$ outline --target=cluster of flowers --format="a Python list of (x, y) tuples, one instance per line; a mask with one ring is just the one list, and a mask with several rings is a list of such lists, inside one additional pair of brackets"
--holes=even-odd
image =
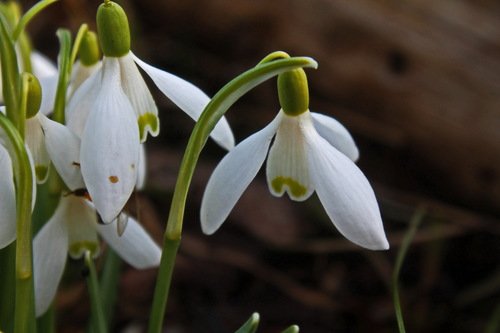
[[(36, 52), (32, 52), (33, 73), (41, 83), (42, 95), (40, 109), (26, 121), (26, 143), (33, 160), (33, 171), (38, 184), (46, 181), (51, 163), (69, 190), (62, 194), (55, 213), (34, 238), (34, 275), (37, 316), (43, 314), (52, 302), (63, 273), (68, 253), (73, 258), (80, 258), (88, 250), (96, 257), (99, 253), (98, 233), (127, 262), (138, 269), (158, 266), (162, 251), (136, 220), (122, 211), (133, 190), (143, 188), (145, 176), (145, 159), (144, 144), (148, 135), (157, 136), (160, 130), (157, 107), (137, 66), (147, 73), (159, 90), (196, 121), (211, 98), (187, 81), (145, 63), (130, 51), (130, 36), (127, 18), (122, 8), (109, 0), (100, 6), (97, 16), (98, 36), (88, 31), (82, 41), (79, 61), (74, 66), (65, 109), (65, 125), (49, 119), (56, 91), (58, 73), (54, 65)], [(348, 131), (333, 118), (309, 111), (307, 80), (304, 71), (300, 69), (279, 75), (278, 86), (281, 109), (275, 119), (263, 129), (235, 146), (232, 131), (223, 117), (210, 136), (229, 152), (217, 167), (209, 181), (202, 202), (200, 217), (203, 231), (209, 235), (218, 229), (267, 158), (266, 174), (270, 192), (280, 197), (286, 192), (292, 200), (303, 201), (316, 192), (330, 219), (342, 234), (355, 243), (370, 249), (384, 249), (388, 248), (375, 195), (365, 176), (354, 163), (358, 157), (358, 150)], [(0, 241), (0, 249), (6, 246), (15, 239), (16, 206), (12, 164), (7, 147), (0, 145)], [(97, 39), (100, 43), (103, 56), (101, 60)]]

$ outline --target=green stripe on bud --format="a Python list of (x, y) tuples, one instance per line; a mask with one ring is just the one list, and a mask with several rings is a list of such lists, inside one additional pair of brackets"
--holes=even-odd
[(38, 79), (31, 73), (23, 72), (22, 75), (22, 81), (26, 86), (27, 91), (26, 98), (26, 118), (28, 119), (34, 117), (38, 112), (40, 108), (42, 96), (42, 89)]
[(309, 93), (307, 79), (306, 75), (303, 69), (297, 69), (278, 75), (278, 92), (280, 104), (283, 110), (287, 115), (296, 116), (301, 114), (308, 110), (309, 106)]
[(99, 45), (98, 38), (96, 33), (92, 31), (87, 31), (83, 37), (80, 45), (79, 54), (79, 58), (81, 63), (85, 66), (91, 66), (95, 64), (100, 60), (101, 56)]
[(105, 56), (112, 57), (121, 57), (127, 54), (130, 49), (130, 33), (128, 21), (126, 14), (121, 6), (111, 1), (107, 1), (99, 6), (96, 19), (97, 23), (97, 28), (102, 51)]

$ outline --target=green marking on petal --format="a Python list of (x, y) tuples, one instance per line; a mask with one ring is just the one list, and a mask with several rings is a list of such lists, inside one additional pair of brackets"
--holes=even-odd
[(283, 187), (286, 186), (290, 191), (293, 197), (299, 198), (304, 196), (307, 192), (307, 188), (299, 183), (295, 180), (289, 177), (281, 177), (281, 176), (274, 179), (273, 178), (271, 185), (274, 190), (279, 193), (283, 193)]
[(48, 166), (44, 165), (36, 165), (35, 168), (35, 174), (38, 181), (42, 181), (46, 179), (48, 171)]
[(154, 137), (158, 134), (159, 130), (159, 121), (158, 116), (152, 113), (144, 113), (138, 117), (139, 132), (140, 136), (141, 142), (144, 142), (146, 138), (148, 130)]
[(99, 245), (97, 242), (87, 241), (80, 241), (78, 242), (72, 243), (69, 248), (69, 253), (72, 258), (81, 258), (87, 250), (88, 251), (92, 254), (92, 257), (96, 257), (98, 255), (99, 251)]

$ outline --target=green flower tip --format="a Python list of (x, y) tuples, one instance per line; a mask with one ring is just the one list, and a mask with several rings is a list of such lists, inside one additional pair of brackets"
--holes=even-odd
[(292, 116), (297, 116), (307, 111), (309, 107), (309, 93), (307, 79), (304, 69), (299, 68), (299, 69), (292, 70), (279, 75), (278, 78), (278, 92), (280, 104), (285, 113)]
[(96, 64), (100, 59), (101, 55), (99, 45), (98, 38), (96, 33), (92, 31), (87, 31), (83, 37), (81, 43), (79, 51), (79, 57), (82, 64), (86, 66), (90, 66)]
[(105, 56), (112, 57), (121, 57), (127, 54), (130, 49), (130, 31), (127, 17), (125, 12), (121, 6), (112, 1), (106, 1), (99, 6), (96, 17), (98, 33), (102, 51)]
[(27, 91), (26, 106), (26, 118), (31, 118), (37, 114), (40, 108), (42, 95), (42, 89), (38, 79), (34, 75), (30, 73), (25, 72), (21, 74), (23, 82), (25, 82)]

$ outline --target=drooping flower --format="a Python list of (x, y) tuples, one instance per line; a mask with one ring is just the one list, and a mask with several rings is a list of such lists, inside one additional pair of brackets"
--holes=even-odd
[[(101, 67), (84, 82), (75, 92), (68, 104), (66, 116), (67, 125), (81, 140), (81, 169), (85, 183), (96, 208), (104, 222), (110, 222), (118, 216), (137, 183), (140, 149), (140, 143), (145, 141), (148, 133), (155, 136), (159, 133), (159, 123), (156, 105), (137, 67), (137, 64), (149, 75), (160, 90), (191, 117), (197, 119), (209, 100), (208, 96), (195, 86), (173, 75), (148, 65), (133, 55), (130, 49), (130, 36), (127, 18), (122, 8), (112, 1), (106, 1), (97, 11), (97, 22), (99, 38), (104, 56)], [(223, 119), (216, 127), (211, 136), (222, 146), (229, 150), (235, 143), (227, 121)]]
[(82, 258), (87, 250), (95, 257), (99, 254), (99, 247), (98, 234), (128, 263), (139, 270), (159, 266), (161, 255), (161, 250), (136, 220), (124, 214), (119, 218), (126, 219), (127, 227), (120, 236), (117, 232), (117, 220), (107, 225), (98, 224), (98, 218), (94, 207), (85, 197), (72, 194), (62, 195), (59, 204), (54, 214), (34, 238), (33, 247), (35, 298), (36, 315), (39, 316), (46, 312), (55, 296), (57, 288), (62, 276), (68, 255), (74, 259)]
[[(358, 159), (358, 150), (348, 131), (338, 122), (332, 118), (309, 111), (307, 80), (304, 70), (300, 69), (282, 74), (278, 77), (278, 89), (282, 109), (273, 121), (263, 129), (244, 140), (226, 155), (216, 168), (207, 185), (201, 205), (201, 222), (203, 231), (208, 234), (214, 233), (224, 221), (267, 157), (266, 173), (268, 186), (272, 194), (279, 197), (286, 192), (291, 199), (297, 201), (306, 200), (315, 191), (332, 222), (343, 235), (354, 243), (369, 249), (387, 249), (389, 245), (386, 239), (376, 197), (368, 181), (359, 168), (352, 162)], [(270, 148), (273, 137), (274, 141)]]

